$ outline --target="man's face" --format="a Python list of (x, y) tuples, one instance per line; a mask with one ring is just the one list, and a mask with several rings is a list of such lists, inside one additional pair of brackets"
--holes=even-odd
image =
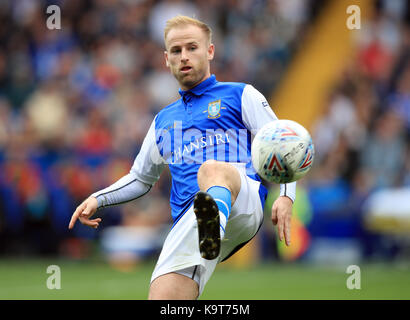
[(205, 32), (195, 25), (185, 25), (187, 26), (175, 27), (169, 31), (165, 40), (166, 50), (164, 53), (167, 67), (169, 67), (172, 73), (175, 77), (183, 90), (187, 90), (193, 87), (210, 76), (210, 62), (213, 58), (214, 54), (214, 45), (208, 43)]

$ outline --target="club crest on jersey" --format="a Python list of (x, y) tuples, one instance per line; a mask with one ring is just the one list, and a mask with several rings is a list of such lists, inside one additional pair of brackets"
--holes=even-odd
[(206, 112), (208, 112), (208, 118), (211, 119), (215, 119), (220, 117), (221, 115), (220, 113), (221, 109), (226, 109), (223, 107), (221, 107), (221, 99), (219, 99), (219, 100), (211, 102), (208, 105), (207, 111), (203, 111)]

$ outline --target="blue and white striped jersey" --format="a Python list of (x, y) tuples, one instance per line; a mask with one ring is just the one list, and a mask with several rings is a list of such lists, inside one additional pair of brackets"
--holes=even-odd
[[(135, 160), (129, 174), (113, 185), (94, 194), (97, 198), (100, 207), (132, 200), (144, 194), (159, 178), (163, 169), (168, 165), (172, 176), (172, 183), (170, 199), (173, 220), (177, 221), (192, 204), (194, 196), (199, 190), (197, 182), (197, 173), (201, 164), (207, 160), (212, 159), (231, 163), (236, 166), (244, 166), (248, 176), (256, 180), (261, 181), (251, 164), (251, 146), (252, 136), (265, 124), (277, 118), (263, 95), (252, 86), (248, 84), (231, 82), (218, 82), (213, 74), (211, 76), (190, 90), (185, 91), (179, 90), (181, 98), (163, 109), (156, 115), (145, 138), (140, 151)], [(287, 195), (294, 201), (295, 195), (295, 183), (281, 185), (281, 195)], [(262, 184), (259, 193), (263, 204), (267, 191)]]

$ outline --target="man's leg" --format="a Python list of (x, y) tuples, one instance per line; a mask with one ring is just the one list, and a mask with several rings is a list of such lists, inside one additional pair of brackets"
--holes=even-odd
[(212, 260), (218, 257), (220, 251), (221, 241), (224, 237), (226, 225), (230, 214), (231, 208), (235, 201), (239, 193), (241, 186), (241, 181), (239, 173), (236, 168), (227, 163), (210, 160), (202, 164), (198, 171), (197, 179), (201, 191), (198, 192), (194, 200), (194, 212), (197, 218), (199, 238), (199, 246), (202, 258)]
[[(241, 179), (239, 173), (236, 168), (227, 163), (210, 160), (203, 163), (198, 171), (197, 179), (201, 191), (213, 193), (214, 191), (210, 190), (213, 186), (225, 188), (230, 192), (229, 207), (233, 205), (239, 193), (241, 186)], [(197, 299), (199, 292), (198, 283), (189, 277), (177, 273), (171, 272), (160, 276), (153, 280), (151, 284), (148, 298), (153, 300), (158, 299), (170, 300), (177, 299)], [(216, 200), (216, 215), (218, 215), (218, 210), (220, 205), (222, 206), (218, 201), (217, 197), (211, 201)], [(217, 227), (218, 241), (219, 239), (219, 222)]]
[(239, 173), (237, 169), (233, 166), (228, 163), (214, 160), (208, 160), (203, 163), (200, 167), (197, 175), (198, 185), (201, 191), (208, 191), (211, 187), (215, 186), (219, 186), (227, 188), (231, 193), (231, 205), (233, 205), (239, 193), (241, 186), (241, 181)]
[(186, 276), (180, 274), (174, 273), (169, 273), (158, 277), (152, 282), (150, 287), (148, 299), (151, 300), (193, 300), (197, 299), (199, 292), (198, 283)]

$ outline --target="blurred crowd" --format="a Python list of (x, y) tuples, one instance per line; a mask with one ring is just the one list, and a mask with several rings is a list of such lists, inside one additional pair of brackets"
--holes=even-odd
[[(329, 94), (324, 113), (317, 121), (312, 129), (316, 150), (315, 168), (309, 178), (308, 184), (310, 200), (314, 214), (309, 229), (314, 237), (348, 238), (358, 240), (353, 245), (359, 250), (359, 254), (366, 257), (394, 257), (400, 254), (399, 241), (391, 241), (384, 237), (379, 237), (376, 232), (366, 227), (366, 214), (383, 209), (366, 207), (369, 197), (382, 190), (396, 190), (410, 187), (410, 9), (408, 1), (376, 1), (374, 10), (368, 20), (362, 24), (360, 31), (352, 34), (357, 53), (347, 66), (338, 84)], [(401, 206), (407, 211), (410, 198), (400, 197), (396, 203), (391, 204), (390, 211)], [(409, 211), (406, 220), (410, 217)]]
[[(153, 241), (148, 241), (149, 230), (156, 230), (159, 235), (166, 234), (170, 223), (169, 193), (170, 177), (167, 170), (151, 192), (136, 202), (104, 209), (101, 230), (94, 230), (78, 224), (72, 232), (67, 229), (68, 222), (76, 206), (91, 193), (109, 185), (128, 172), (154, 116), (160, 109), (179, 98), (177, 83), (164, 64), (163, 28), (167, 19), (177, 14), (193, 16), (208, 22), (213, 30), (216, 53), (211, 69), (219, 81), (235, 81), (251, 83), (269, 98), (289, 64), (308, 27), (315, 19), (325, 1), (235, 0), (222, 1), (144, 0), (62, 0), (58, 1), (8, 0), (0, 2), (0, 154), (0, 254), (60, 254), (76, 257), (87, 256), (92, 248), (89, 240), (99, 238), (106, 251), (136, 250), (143, 254), (151, 252)], [(377, 1), (377, 9), (355, 41), (360, 48), (358, 56), (347, 69), (340, 84), (330, 95), (326, 111), (312, 129), (316, 150), (315, 167), (304, 183), (313, 212), (310, 233), (317, 236), (338, 232), (344, 236), (356, 236), (359, 229), (360, 206), (369, 194), (377, 188), (410, 185), (410, 162), (409, 143), (410, 115), (409, 10), (407, 1)], [(61, 9), (61, 29), (48, 30), (46, 7), (57, 4)], [(337, 230), (333, 230), (330, 217), (338, 216)]]

